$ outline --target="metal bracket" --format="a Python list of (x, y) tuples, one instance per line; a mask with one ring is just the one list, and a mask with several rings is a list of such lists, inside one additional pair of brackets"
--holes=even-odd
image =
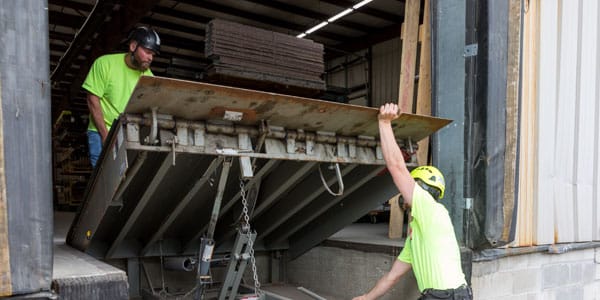
[(158, 142), (157, 138), (158, 134), (158, 124), (157, 113), (158, 107), (152, 107), (151, 111), (152, 119), (150, 135), (146, 137), (145, 142), (152, 145), (157, 143)]
[(250, 260), (249, 245), (252, 244), (256, 237), (256, 233), (254, 232), (247, 234), (238, 229), (237, 237), (232, 248), (228, 267), (224, 281), (218, 297), (219, 300), (232, 299), (236, 299), (238, 289), (243, 275), (247, 265)]
[(476, 56), (478, 53), (478, 44), (469, 44), (464, 47), (463, 57), (469, 57)]

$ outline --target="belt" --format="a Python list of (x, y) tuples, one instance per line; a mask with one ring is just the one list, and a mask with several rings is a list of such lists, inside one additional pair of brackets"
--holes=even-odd
[(471, 288), (467, 285), (464, 284), (454, 289), (447, 289), (443, 290), (435, 289), (425, 289), (422, 293), (422, 297), (419, 299), (472, 299), (472, 292)]

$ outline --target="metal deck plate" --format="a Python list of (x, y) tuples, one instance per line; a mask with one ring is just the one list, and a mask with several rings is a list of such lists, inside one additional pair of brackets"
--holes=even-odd
[[(155, 77), (141, 77), (126, 109), (126, 113), (148, 113), (151, 107), (158, 107), (158, 113), (176, 116), (188, 120), (222, 121), (225, 111), (243, 112), (242, 119), (235, 124), (256, 125), (262, 120), (268, 120), (270, 125), (282, 126), (288, 129), (302, 129), (308, 131), (324, 131), (346, 136), (364, 135), (369, 136), (378, 136), (378, 128), (377, 119), (378, 109), (278, 94), (203, 83)], [(402, 113), (393, 123), (395, 134), (398, 139), (410, 139), (414, 142), (426, 137), (450, 123), (451, 120), (426, 116)]]
[[(382, 174), (384, 163), (375, 142), (378, 134), (376, 109), (208, 84), (161, 78), (144, 77), (138, 83), (126, 111), (128, 116), (148, 114), (154, 107), (159, 114), (170, 115), (175, 121), (186, 120), (180, 124), (194, 123), (195, 133), (190, 127), (182, 131), (176, 126), (162, 128), (159, 145), (144, 145), (143, 133), (148, 131), (147, 123), (132, 124), (129, 118), (122, 118), (112, 126), (107, 143), (92, 177), (81, 208), (72, 225), (66, 241), (74, 247), (98, 257), (111, 258), (145, 257), (163, 255), (196, 255), (201, 237), (210, 231), (210, 219), (218, 221), (213, 231), (218, 252), (228, 252), (231, 248), (241, 216), (240, 172), (248, 169), (250, 157), (254, 160), (253, 176), (244, 181), (250, 206), (250, 224), (257, 231), (256, 248), (265, 251), (287, 249), (290, 258), (298, 256), (389, 199), (397, 190), (388, 174)], [(262, 150), (255, 149), (259, 136), (241, 138), (244, 134), (213, 132), (197, 123), (220, 123), (225, 125), (258, 127), (264, 121), (291, 131), (329, 132), (337, 136), (372, 136), (371, 145), (349, 145), (340, 140), (314, 140), (314, 153), (306, 151), (308, 140), (290, 141), (289, 135), (268, 137)], [(449, 120), (406, 114), (394, 122), (396, 136), (416, 142), (447, 124)], [(333, 191), (340, 189), (336, 174), (331, 168), (333, 162), (340, 162), (340, 172), (345, 188), (342, 196), (333, 196), (325, 189), (322, 178)], [(242, 112), (240, 121), (222, 122), (226, 112)], [(188, 144), (168, 144), (178, 135), (187, 140)], [(225, 145), (233, 151), (218, 152), (216, 148)], [(242, 141), (251, 141), (251, 148), (242, 148)], [(219, 204), (218, 217), (214, 215), (214, 203)], [(251, 152), (235, 152), (236, 148)]]

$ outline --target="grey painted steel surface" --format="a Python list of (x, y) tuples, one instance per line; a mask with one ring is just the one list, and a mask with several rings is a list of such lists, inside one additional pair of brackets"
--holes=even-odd
[(464, 169), (465, 73), (465, 61), (463, 54), (465, 47), (465, 22), (466, 2), (461, 0), (447, 0), (443, 1), (432, 1), (432, 92), (432, 115), (453, 119), (453, 124), (433, 135), (432, 142), (432, 150), (433, 163), (445, 174), (446, 184), (446, 191), (442, 203), (448, 208), (458, 240), (464, 243), (463, 224), (463, 210), (465, 206), (463, 192)]
[[(394, 190), (391, 180), (384, 181), (389, 187), (379, 186), (384, 163), (378, 146), (377, 109), (362, 107), (214, 85), (161, 78), (141, 78), (124, 115), (111, 129), (107, 151), (103, 152), (82, 207), (71, 228), (67, 242), (76, 248), (98, 257), (119, 258), (167, 255), (196, 255), (201, 237), (213, 229), (210, 222), (225, 157), (233, 158), (230, 175), (225, 177), (221, 208), (211, 219), (217, 218), (214, 235), (218, 252), (229, 252), (241, 219), (240, 183), (241, 171), (253, 173), (253, 177), (244, 181), (250, 206), (250, 225), (258, 227), (256, 248), (263, 250), (291, 249), (294, 255), (298, 255), (367, 212), (387, 200), (392, 195), (374, 193), (371, 189)], [(395, 125), (395, 133), (406, 144), (409, 137), (415, 142), (449, 123), (446, 119), (403, 114)], [(318, 169), (320, 163), (325, 181), (337, 191), (337, 174), (327, 166), (340, 161), (345, 188), (344, 194), (339, 197), (331, 196), (322, 185)], [(301, 246), (292, 240), (307, 240)], [(145, 159), (137, 160), (141, 155), (146, 155)], [(322, 221), (323, 216), (333, 221)], [(158, 142), (149, 144), (145, 140)]]
[(52, 277), (52, 201), (50, 88), (48, 59), (49, 55), (47, 2), (36, 0), (0, 0), (0, 70), (2, 122), (2, 143), (4, 155), (3, 160), (5, 179), (7, 209), (6, 213), (8, 217), (8, 250), (10, 257), (10, 276), (12, 294), (25, 294), (43, 291), (49, 291)]

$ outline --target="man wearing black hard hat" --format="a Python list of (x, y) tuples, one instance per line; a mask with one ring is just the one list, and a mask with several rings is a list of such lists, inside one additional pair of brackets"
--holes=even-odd
[(154, 56), (160, 53), (160, 39), (157, 33), (153, 29), (145, 27), (136, 27), (129, 35), (127, 40), (128, 52), (103, 55), (95, 60), (82, 86), (87, 91), (87, 102), (90, 113), (90, 121), (88, 127), (88, 139), (91, 165), (95, 166), (101, 152), (103, 143), (106, 139), (112, 123), (123, 112), (139, 78), (144, 75), (153, 76), (150, 67)]

